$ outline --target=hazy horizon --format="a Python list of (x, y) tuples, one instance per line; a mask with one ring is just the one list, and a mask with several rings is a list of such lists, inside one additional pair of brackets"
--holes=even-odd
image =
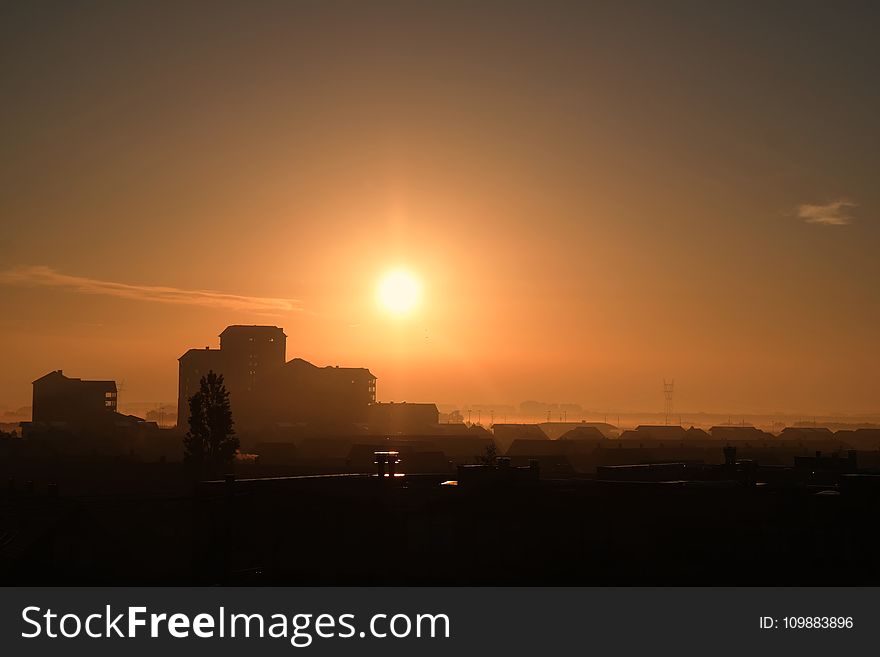
[[(177, 399), (177, 358), (190, 348), (212, 346), (228, 324), (275, 324), (288, 334), (288, 355), (323, 365), (367, 367), (378, 377), (378, 399), (454, 404), (471, 398), (513, 404), (529, 399), (581, 404), (586, 410), (661, 413), (663, 379), (676, 380), (675, 407), (714, 413), (870, 416), (880, 412), (875, 377), (880, 358), (878, 163), (877, 11), (857, 3), (775, 3), (759, 10), (730, 3), (639, 4), (330, 2), (317, 4), (168, 3), (21, 5), (0, 9), (0, 137), (4, 146), (0, 191), (0, 339), (5, 346), (0, 379), (0, 409), (30, 405), (31, 381), (56, 368), (73, 377), (124, 380), (121, 402)], [(377, 304), (383, 275), (401, 269), (418, 285), (417, 298), (397, 308), (408, 282)]]

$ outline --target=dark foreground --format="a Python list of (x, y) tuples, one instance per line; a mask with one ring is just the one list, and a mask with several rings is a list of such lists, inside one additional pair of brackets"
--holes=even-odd
[(68, 469), (68, 477), (105, 476), (117, 489), (113, 494), (64, 494), (66, 490), (14, 481), (0, 493), (0, 576), (4, 585), (170, 585), (174, 584), (383, 585), (866, 585), (879, 584), (877, 496), (873, 478), (854, 475), (821, 485), (733, 480), (628, 482), (575, 478), (441, 485), (448, 476), (420, 475), (380, 479), (374, 475), (321, 476), (190, 483), (174, 464), (108, 464)]

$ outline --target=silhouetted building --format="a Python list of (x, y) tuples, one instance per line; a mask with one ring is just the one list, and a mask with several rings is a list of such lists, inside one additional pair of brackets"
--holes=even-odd
[(692, 426), (685, 431), (684, 439), (691, 442), (698, 441), (704, 441), (709, 440), (713, 437), (704, 430), (700, 428)]
[(532, 424), (496, 423), (492, 425), (492, 429), (495, 442), (499, 450), (506, 452), (513, 442), (518, 439), (539, 440), (549, 440), (548, 436), (538, 424)]
[(117, 408), (117, 385), (113, 380), (85, 380), (65, 376), (61, 370), (55, 370), (33, 382), (33, 420), (20, 423), (23, 439), (50, 439), (54, 453), (125, 453), (147, 455), (155, 451), (152, 444), (158, 437), (158, 426), (153, 422), (146, 422), (140, 417), (118, 413)]
[(834, 433), (829, 429), (825, 427), (787, 427), (779, 434), (779, 438), (783, 440), (793, 440), (802, 441), (821, 440), (825, 441), (834, 439)]
[(741, 425), (721, 425), (710, 427), (709, 433), (713, 438), (725, 441), (752, 441), (759, 442), (773, 439), (772, 435), (753, 426)]
[(370, 405), (368, 421), (371, 433), (376, 433), (392, 435), (432, 433), (438, 427), (439, 419), (439, 413), (436, 405), (432, 403), (401, 403), (387, 402)]
[(115, 381), (85, 380), (64, 376), (62, 370), (55, 370), (33, 382), (33, 404), (32, 418), (34, 423), (62, 423), (84, 425), (100, 424), (112, 420), (117, 408), (117, 387)]
[(538, 425), (550, 440), (557, 439), (571, 430), (582, 428), (594, 428), (600, 432), (607, 438), (617, 438), (621, 432), (616, 426), (603, 422), (593, 422), (581, 421), (579, 422), (543, 422)]
[(220, 335), (220, 351), (226, 358), (224, 374), (230, 394), (245, 393), (252, 393), (257, 390), (264, 377), (271, 375), (273, 371), (284, 365), (286, 356), (286, 336), (281, 328), (274, 326), (250, 326), (234, 325), (226, 328)]
[[(280, 423), (303, 423), (342, 427), (344, 425), (367, 422), (370, 407), (375, 401), (375, 377), (367, 368), (347, 368), (335, 366), (318, 367), (300, 358), (295, 358), (265, 376), (265, 380), (255, 388), (257, 399), (253, 406), (255, 415), (249, 424), (256, 427)], [(233, 416), (237, 412), (233, 401)]]
[(188, 401), (199, 389), (201, 377), (205, 376), (210, 371), (222, 373), (224, 367), (220, 350), (206, 347), (202, 349), (190, 349), (179, 358), (179, 382), (177, 426), (181, 428), (186, 428), (189, 414)]
[(210, 371), (223, 375), (225, 384), (230, 393), (230, 401), (234, 407), (236, 424), (248, 425), (256, 412), (257, 388), (267, 374), (284, 365), (286, 352), (286, 336), (281, 328), (274, 326), (248, 326), (234, 325), (226, 328), (220, 335), (220, 349), (190, 349), (179, 358), (178, 427), (186, 427), (189, 413), (188, 399), (198, 391), (201, 378)]
[[(582, 427), (568, 432), (565, 437), (555, 440), (546, 440), (515, 439), (504, 453), (516, 465), (524, 465), (533, 460), (538, 461), (543, 472), (552, 477), (567, 477), (579, 472), (591, 472), (595, 470), (595, 453), (600, 446), (609, 442), (595, 427)], [(570, 434), (580, 434), (580, 437), (566, 437)]]
[(560, 436), (557, 440), (566, 441), (602, 441), (606, 439), (605, 435), (596, 427), (584, 425), (570, 430)]
[(682, 441), (685, 437), (685, 429), (677, 425), (638, 425), (636, 429), (623, 432), (619, 438), (624, 439), (657, 440), (676, 441)]
[(866, 450), (875, 451), (880, 450), (880, 429), (872, 428), (862, 428), (854, 430), (842, 430), (835, 433), (835, 438), (845, 442), (852, 447), (861, 450)]
[(185, 428), (189, 419), (188, 399), (198, 391), (201, 377), (211, 370), (223, 375), (237, 429), (248, 431), (281, 423), (339, 425), (367, 422), (370, 405), (375, 402), (375, 378), (366, 368), (318, 367), (300, 358), (285, 363), (286, 349), (286, 336), (281, 328), (274, 326), (236, 326), (228, 326), (220, 335), (220, 349), (190, 349), (179, 358), (178, 427)]

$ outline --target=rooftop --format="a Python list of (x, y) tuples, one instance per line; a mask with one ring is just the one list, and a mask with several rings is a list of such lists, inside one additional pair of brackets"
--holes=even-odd
[(256, 331), (276, 333), (280, 331), (283, 335), (283, 329), (273, 325), (229, 325), (221, 332), (220, 337), (221, 337), (230, 332), (246, 331), (251, 332)]

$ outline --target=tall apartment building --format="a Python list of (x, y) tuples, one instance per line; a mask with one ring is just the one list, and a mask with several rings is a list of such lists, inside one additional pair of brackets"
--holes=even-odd
[(286, 336), (281, 328), (274, 326), (237, 326), (228, 326), (220, 335), (220, 349), (190, 349), (179, 358), (178, 426), (186, 429), (188, 422), (188, 399), (198, 390), (201, 377), (211, 371), (223, 375), (230, 397), (234, 421), (240, 430), (253, 430), (279, 423), (307, 423), (340, 425), (366, 421), (370, 404), (375, 402), (376, 378), (365, 368), (319, 367), (299, 358), (286, 362)]

